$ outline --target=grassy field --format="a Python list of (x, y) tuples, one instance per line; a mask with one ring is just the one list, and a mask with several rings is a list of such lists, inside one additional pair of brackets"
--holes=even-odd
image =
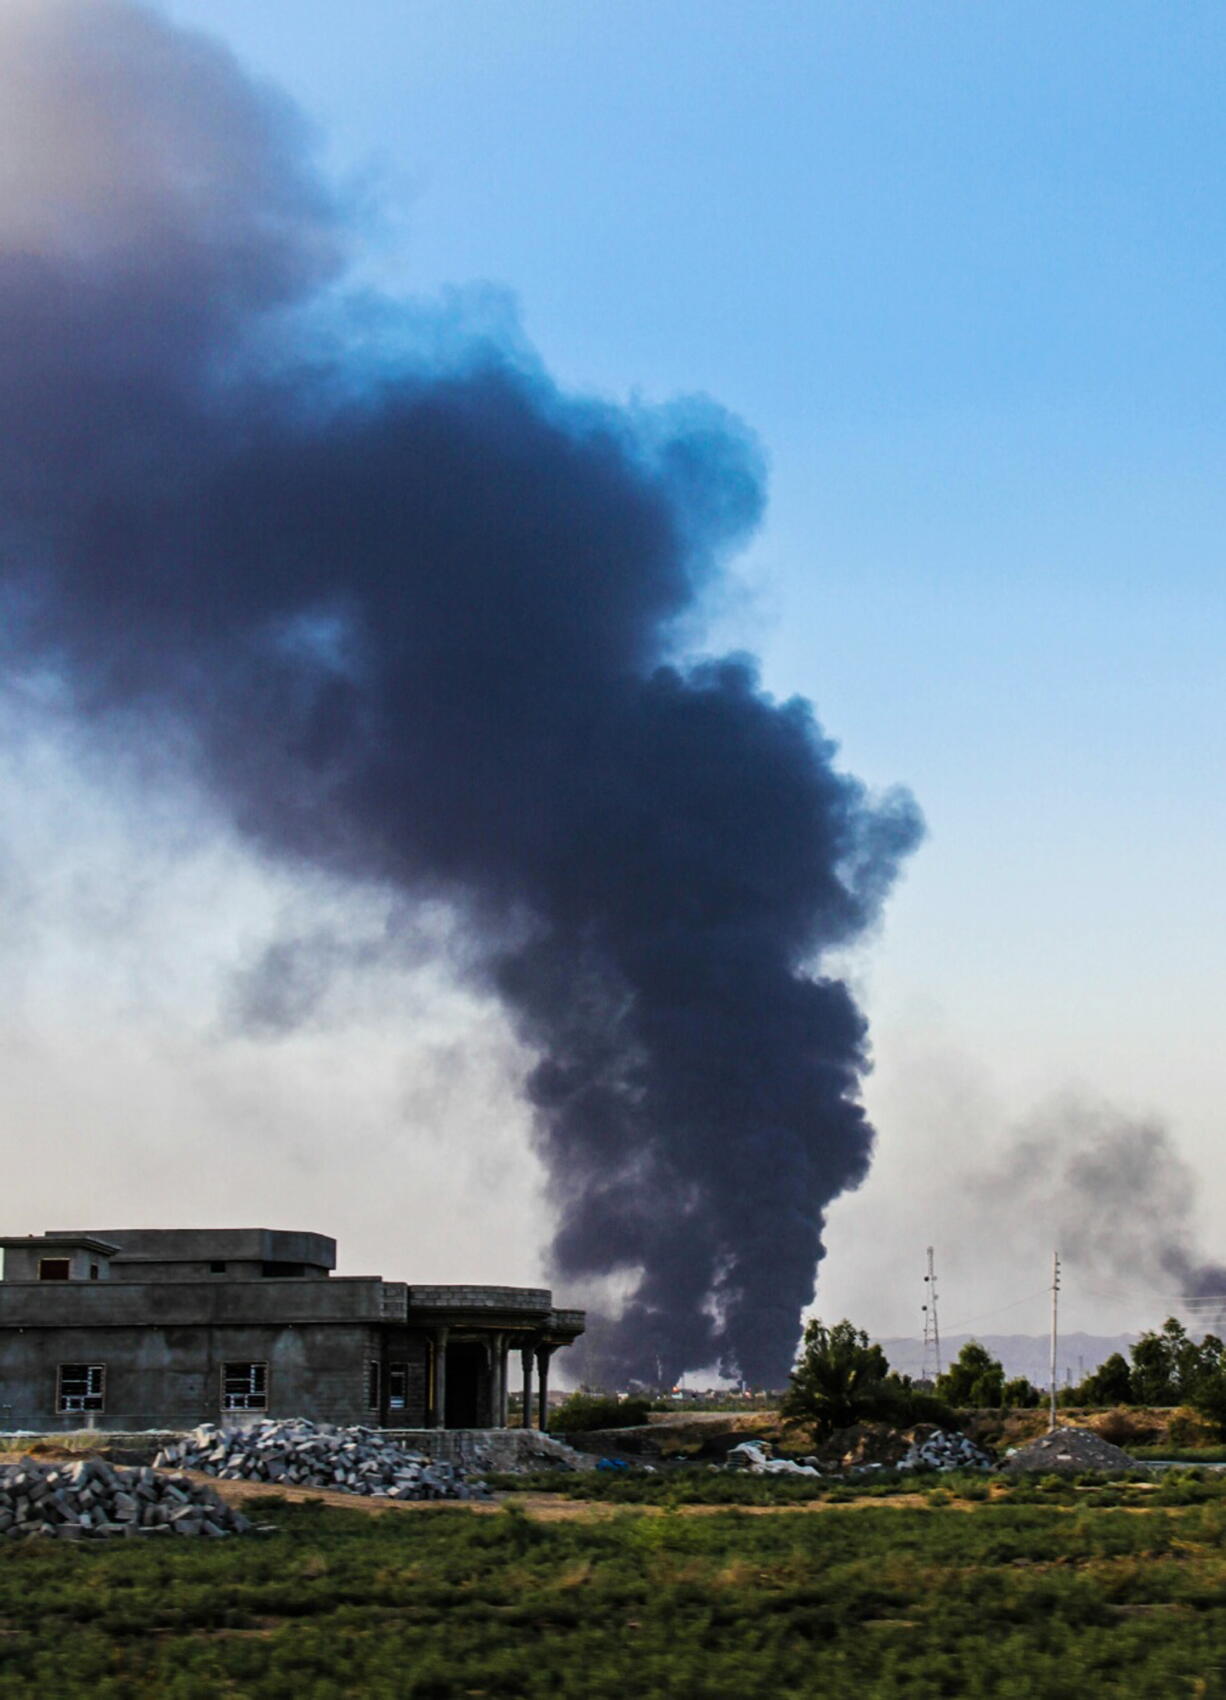
[(1131, 1456), (1141, 1460), (1152, 1459), (1161, 1459), (1191, 1463), (1226, 1463), (1226, 1445), (1201, 1445), (1193, 1447), (1170, 1445), (1130, 1445), (1127, 1449)]
[(861, 1695), (877, 1700), (929, 1700), (937, 1697), (1226, 1696), (1226, 1484), (1183, 1478), (1156, 1486), (1022, 1483), (988, 1499), (982, 1481), (948, 1481), (897, 1505), (870, 1497), (799, 1504), (748, 1478), (741, 1509), (688, 1503), (680, 1487), (656, 1505), (570, 1503), (559, 1521), (533, 1518), (514, 1500), (491, 1515), (448, 1509), (365, 1512), (315, 1504), (261, 1504), (279, 1532), (239, 1541), (157, 1541), (67, 1548), (54, 1543), (4, 1543), (0, 1565), (0, 1696), (278, 1700), (518, 1700), (764, 1700)]

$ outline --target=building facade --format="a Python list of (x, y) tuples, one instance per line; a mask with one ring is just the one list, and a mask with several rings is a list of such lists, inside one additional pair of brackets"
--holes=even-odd
[(317, 1234), (261, 1229), (76, 1231), (0, 1239), (0, 1430), (68, 1431), (88, 1427), (118, 1431), (191, 1428), (203, 1422), (241, 1423), (265, 1416), (397, 1428), (505, 1427), (511, 1387), (522, 1389), (525, 1421), (544, 1426), (551, 1357), (584, 1331), (584, 1312), (554, 1309), (550, 1291), (486, 1286), (415, 1286), (374, 1277), (336, 1277), (336, 1241)]

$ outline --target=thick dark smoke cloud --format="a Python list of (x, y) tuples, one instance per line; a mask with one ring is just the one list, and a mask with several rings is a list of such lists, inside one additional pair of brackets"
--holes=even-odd
[[(48, 667), (68, 681), (82, 712), (139, 738), (185, 738), (207, 783), (263, 852), (461, 905), (483, 974), (539, 1057), (527, 1083), (560, 1223), (552, 1257), (560, 1279), (642, 1272), (626, 1313), (595, 1331), (604, 1375), (655, 1375), (723, 1360), (756, 1381), (782, 1380), (814, 1277), (825, 1205), (864, 1176), (873, 1137), (859, 1102), (866, 1026), (844, 984), (820, 976), (822, 953), (865, 932), (920, 828), (905, 794), (875, 802), (842, 773), (805, 703), (771, 701), (744, 657), (684, 663), (678, 624), (761, 514), (762, 469), (748, 434), (706, 402), (633, 412), (563, 396), (526, 352), (475, 340), (441, 364), (346, 355), (340, 271), (345, 221), (311, 173), (301, 123), (276, 97), (250, 85), (222, 51), (118, 0), (0, 0), (0, 430), (0, 534), (9, 664)], [(264, 983), (259, 1005), (273, 1027), (295, 1007)]]

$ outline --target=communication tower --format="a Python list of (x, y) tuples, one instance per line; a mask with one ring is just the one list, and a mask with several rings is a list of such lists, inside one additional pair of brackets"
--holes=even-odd
[(924, 1324), (922, 1370), (922, 1379), (933, 1381), (942, 1373), (942, 1366), (938, 1312), (938, 1297), (934, 1258), (934, 1248), (930, 1245), (927, 1249), (927, 1273), (925, 1277), (926, 1300), (923, 1306)]

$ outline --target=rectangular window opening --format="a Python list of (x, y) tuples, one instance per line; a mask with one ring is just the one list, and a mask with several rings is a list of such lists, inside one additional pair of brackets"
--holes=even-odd
[(226, 1262), (214, 1260), (210, 1262), (209, 1269), (210, 1274), (224, 1274), (226, 1271)]
[(407, 1365), (402, 1363), (394, 1363), (389, 1366), (388, 1381), (388, 1408), (392, 1411), (404, 1411), (407, 1407), (407, 1395), (408, 1373)]
[(227, 1411), (262, 1411), (267, 1409), (268, 1372), (266, 1362), (231, 1362), (222, 1365), (222, 1410)]
[(367, 1406), (373, 1410), (379, 1410), (381, 1403), (381, 1364), (376, 1360), (369, 1360), (367, 1366)]
[(70, 1260), (66, 1258), (40, 1258), (38, 1268), (40, 1281), (66, 1281), (70, 1279)]
[(104, 1410), (105, 1364), (62, 1364), (58, 1366), (57, 1387), (57, 1410), (61, 1413), (98, 1412)]
[(264, 1262), (262, 1266), (262, 1277), (267, 1278), (301, 1278), (307, 1274), (306, 1265), (300, 1262)]

